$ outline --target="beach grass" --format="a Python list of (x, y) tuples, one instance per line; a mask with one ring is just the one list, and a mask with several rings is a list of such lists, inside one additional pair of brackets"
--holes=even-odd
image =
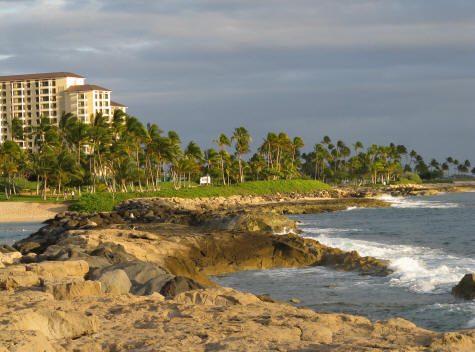
[(183, 187), (179, 189), (174, 189), (173, 185), (168, 184), (163, 186), (160, 191), (148, 192), (106, 193), (85, 194), (76, 202), (69, 207), (70, 210), (85, 212), (91, 212), (110, 211), (114, 209), (116, 204), (122, 201), (133, 198), (156, 197), (162, 197), (197, 198), (226, 197), (237, 195), (266, 195), (279, 193), (308, 192), (323, 189), (330, 189), (330, 186), (319, 181), (311, 180), (276, 180), (274, 181), (257, 181), (241, 183), (236, 185), (224, 186), (201, 186)]

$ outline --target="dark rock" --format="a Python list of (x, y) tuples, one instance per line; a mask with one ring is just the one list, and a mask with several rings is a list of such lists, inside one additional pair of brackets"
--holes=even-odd
[(105, 242), (89, 253), (92, 256), (97, 256), (102, 257), (108, 260), (108, 262), (112, 264), (133, 261), (137, 259), (134, 256), (126, 252), (123, 246), (109, 242)]
[(170, 296), (174, 296), (180, 293), (185, 292), (191, 290), (202, 289), (206, 287), (189, 278), (181, 276), (177, 276), (166, 282), (163, 286), (159, 292), (164, 296), (168, 297)]
[(19, 242), (15, 243), (13, 247), (15, 248), (23, 254), (25, 254), (40, 248), (41, 246), (41, 244), (37, 242), (34, 242), (27, 241), (23, 242)]
[(18, 251), (14, 248), (6, 244), (2, 244), (1, 246), (0, 244), (0, 253), (5, 253), (16, 252)]
[(452, 288), (452, 294), (458, 297), (468, 299), (475, 299), (475, 274), (466, 274), (458, 284)]

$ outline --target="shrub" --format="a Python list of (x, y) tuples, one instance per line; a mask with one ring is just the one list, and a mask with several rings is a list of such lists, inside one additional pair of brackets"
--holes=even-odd
[(281, 193), (304, 192), (308, 192), (321, 189), (330, 189), (330, 186), (319, 181), (311, 180), (276, 180), (274, 181), (261, 181), (247, 182), (236, 185), (226, 186), (207, 186), (176, 189), (165, 187), (161, 191), (151, 192), (103, 193), (85, 194), (74, 204), (69, 207), (70, 210), (85, 212), (93, 212), (110, 211), (114, 209), (116, 204), (122, 201), (133, 198), (154, 197), (170, 197), (191, 198), (204, 197), (202, 198), (219, 197), (227, 197), (235, 195), (263, 195)]

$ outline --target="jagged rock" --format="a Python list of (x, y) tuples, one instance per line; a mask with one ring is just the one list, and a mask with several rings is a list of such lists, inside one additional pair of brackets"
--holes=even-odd
[(80, 278), (62, 278), (64, 279), (43, 280), (42, 285), (44, 292), (49, 293), (57, 300), (69, 300), (75, 297), (81, 296), (98, 295), (102, 293), (101, 287), (101, 283), (98, 281), (85, 280)]
[(118, 294), (124, 294), (129, 293), (130, 289), (132, 285), (125, 271), (120, 269), (108, 271), (102, 273), (97, 279), (97, 281), (101, 282), (102, 291), (103, 293)]
[(475, 274), (466, 274), (457, 285), (452, 288), (452, 294), (458, 297), (468, 299), (475, 299)]

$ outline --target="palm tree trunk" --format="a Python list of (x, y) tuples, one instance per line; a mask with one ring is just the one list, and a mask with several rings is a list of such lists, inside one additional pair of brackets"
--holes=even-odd
[(40, 177), (38, 173), (37, 177), (36, 188), (36, 196), (40, 195), (39, 194), (40, 181)]

